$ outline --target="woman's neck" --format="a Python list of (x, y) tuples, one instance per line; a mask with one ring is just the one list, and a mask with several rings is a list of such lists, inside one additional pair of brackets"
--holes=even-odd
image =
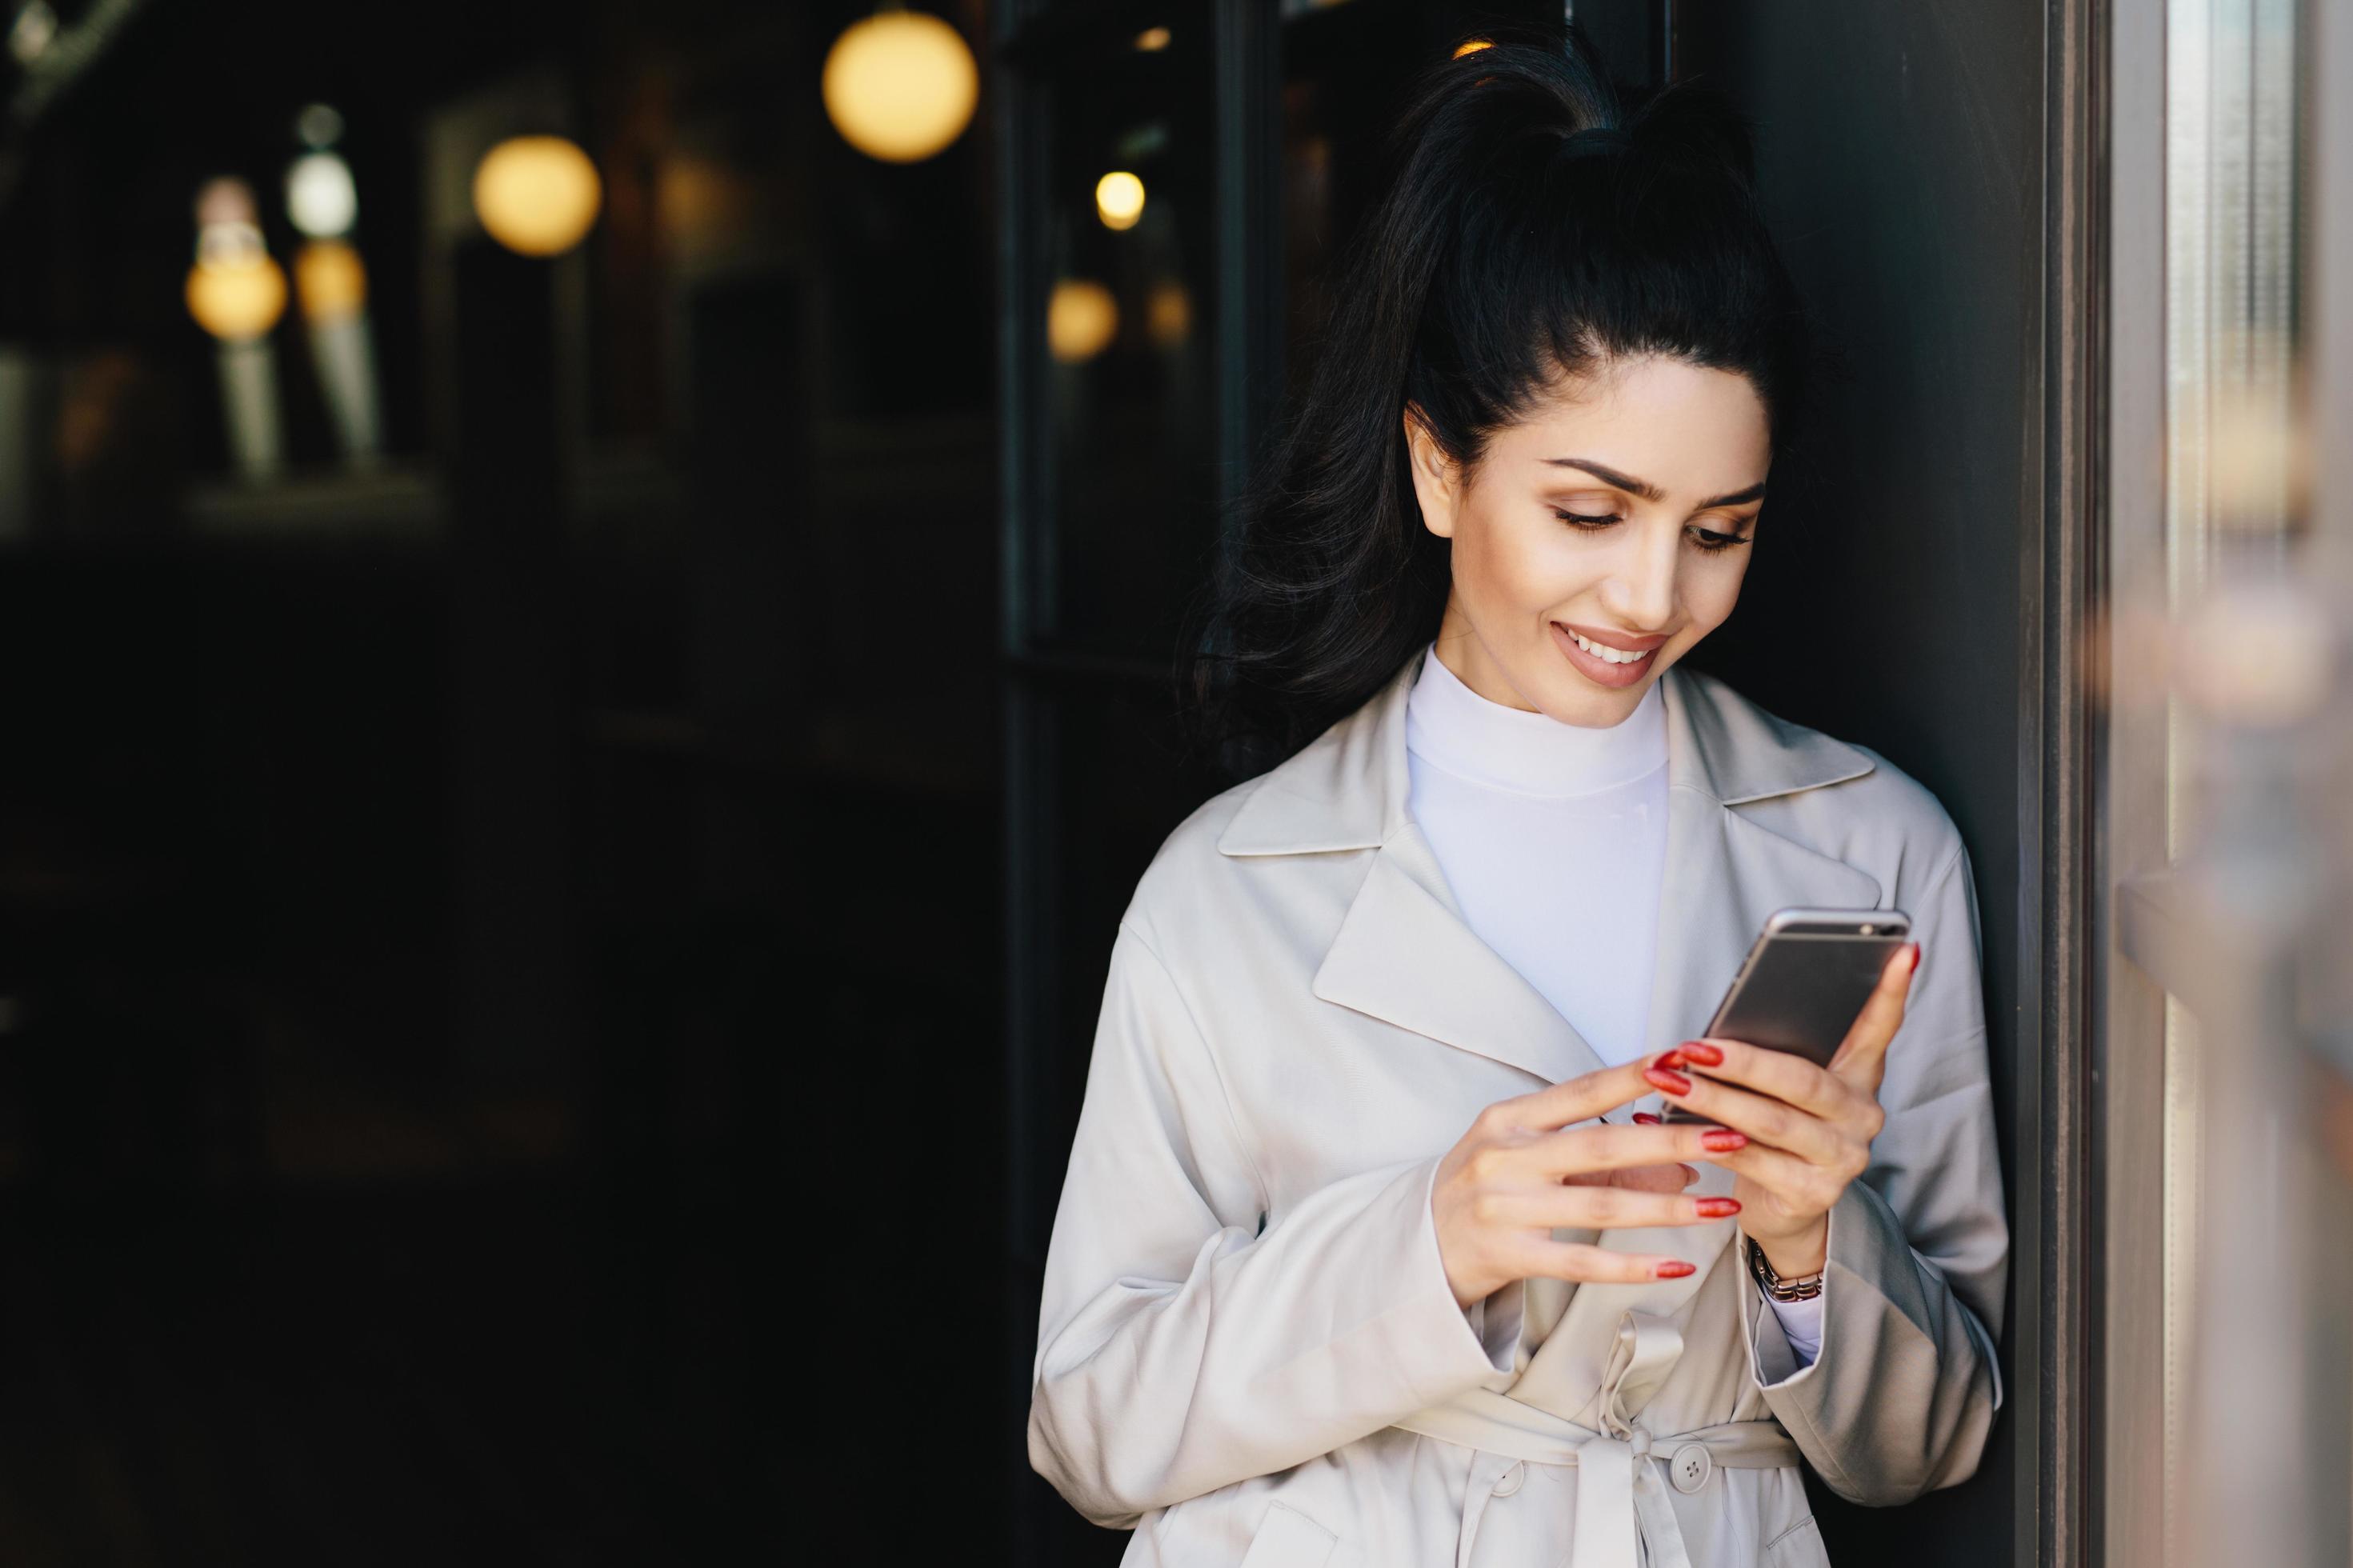
[(1561, 722), (1545, 714), (1495, 703), (1473, 691), (1442, 662), (1434, 646), (1428, 651), (1408, 702), (1407, 747), (1424, 761), (1482, 785), (1532, 795), (1571, 796), (1609, 789), (1641, 778), (1665, 763), (1667, 752), (1663, 698), (1654, 682), (1627, 719), (1612, 727), (1589, 727)]

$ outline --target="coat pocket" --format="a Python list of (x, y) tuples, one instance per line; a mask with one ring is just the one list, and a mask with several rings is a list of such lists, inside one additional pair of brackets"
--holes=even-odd
[(1799, 1524), (1782, 1532), (1766, 1546), (1763, 1559), (1764, 1568), (1831, 1568), (1830, 1560), (1820, 1537), (1817, 1521), (1810, 1517)]
[(1271, 1501), (1239, 1568), (1335, 1568), (1337, 1539), (1334, 1533), (1303, 1514), (1278, 1501)]

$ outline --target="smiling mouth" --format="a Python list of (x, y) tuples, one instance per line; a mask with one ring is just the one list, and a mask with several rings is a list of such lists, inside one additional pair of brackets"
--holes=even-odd
[(1583, 650), (1607, 663), (1623, 665), (1640, 664), (1656, 652), (1656, 647), (1638, 651), (1623, 649), (1596, 641), (1563, 625), (1560, 628)]

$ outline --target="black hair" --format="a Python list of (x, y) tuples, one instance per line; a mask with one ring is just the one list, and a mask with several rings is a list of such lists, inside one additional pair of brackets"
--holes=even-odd
[(1210, 584), (1191, 604), (1176, 670), (1177, 700), (1192, 748), (1228, 777), (1248, 777), (1287, 757), (1370, 697), (1438, 632), (1451, 583), (1449, 543), (1424, 527), (1409, 479), (1402, 418), (1409, 405), (1446, 457), (1473, 474), (1491, 436), (1526, 416), (1559, 376), (1585, 376), (1627, 356), (1652, 353), (1747, 376), (1766, 408), (1776, 458), (1797, 438), (1812, 349), (1799, 299), (1768, 233), (1756, 195), (1749, 126), (1725, 93), (1692, 79), (1669, 84), (1629, 114), (1577, 28), (1562, 40), (1514, 39), (1438, 63), (1416, 79), (1388, 148), (1388, 179), (1346, 255), (1312, 373), (1240, 502)]

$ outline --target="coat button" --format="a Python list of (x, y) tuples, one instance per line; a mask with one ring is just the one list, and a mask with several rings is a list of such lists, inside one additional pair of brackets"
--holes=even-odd
[(1526, 1468), (1525, 1462), (1514, 1459), (1506, 1469), (1493, 1489), (1491, 1495), (1495, 1498), (1507, 1497), (1516, 1492), (1524, 1483)]
[(1704, 1444), (1688, 1443), (1679, 1447), (1670, 1459), (1670, 1473), (1672, 1485), (1681, 1492), (1691, 1494), (1701, 1490), (1711, 1477), (1714, 1467), (1712, 1455)]

